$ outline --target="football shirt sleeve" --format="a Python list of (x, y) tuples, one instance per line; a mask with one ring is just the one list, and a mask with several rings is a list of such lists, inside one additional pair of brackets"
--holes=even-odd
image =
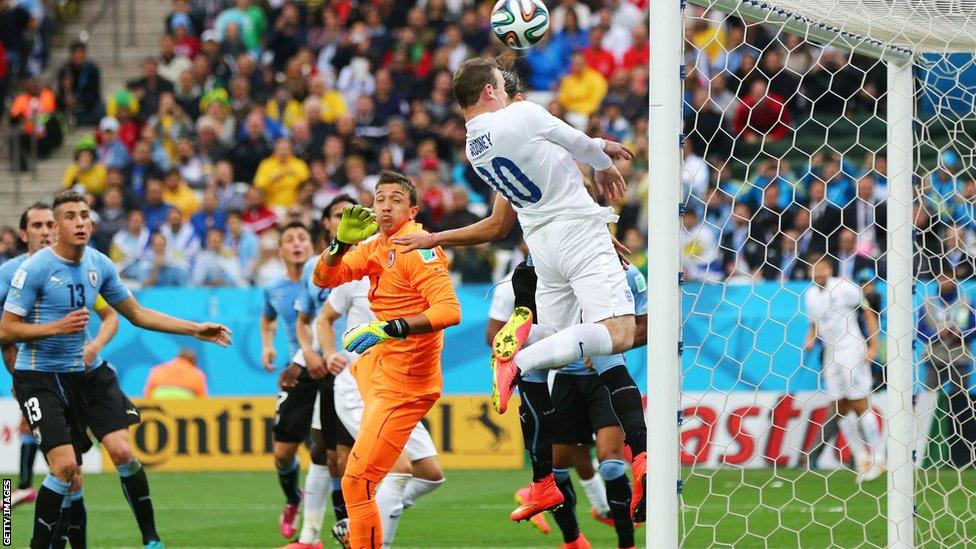
[(11, 281), (10, 288), (3, 309), (24, 318), (34, 306), (46, 277), (44, 269), (37, 269), (25, 262), (14, 274)]
[(367, 275), (369, 254), (375, 246), (375, 237), (358, 245), (344, 254), (340, 262), (333, 266), (327, 265), (324, 260), (327, 251), (317, 260), (313, 275), (313, 283), (320, 287), (333, 288), (350, 281), (359, 279)]
[(427, 301), (428, 307), (423, 313), (427, 318), (434, 330), (441, 330), (461, 322), (461, 310), (447, 266), (447, 261), (442, 250), (438, 247), (433, 249), (421, 249), (405, 254), (405, 268), (410, 284)]
[(647, 283), (645, 278), (637, 267), (630, 264), (627, 275), (635, 301), (635, 313), (637, 316), (648, 315), (647, 294)]
[(351, 289), (355, 288), (356, 283), (347, 283), (336, 288), (327, 296), (327, 301), (332, 308), (341, 315), (346, 315), (351, 307), (352, 299), (352, 293)]
[(122, 281), (116, 268), (109, 258), (99, 252), (98, 258), (101, 272), (100, 275), (103, 281), (98, 293), (110, 305), (115, 305), (131, 297), (131, 293)]
[(533, 135), (537, 135), (566, 149), (574, 158), (591, 166), (597, 170), (606, 170), (612, 166), (612, 160), (604, 151), (604, 139), (592, 138), (551, 114), (541, 106), (524, 100), (517, 105), (521, 108), (516, 111), (525, 134), (531, 139)]
[(273, 306), (271, 299), (270, 293), (267, 288), (264, 288), (262, 294), (263, 292), (264, 307), (263, 305), (263, 317), (269, 321), (277, 319), (277, 312)]

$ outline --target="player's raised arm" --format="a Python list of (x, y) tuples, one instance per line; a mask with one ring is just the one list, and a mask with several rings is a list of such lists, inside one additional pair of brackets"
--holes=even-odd
[(367, 239), (378, 230), (375, 214), (370, 209), (360, 205), (346, 207), (343, 211), (335, 238), (327, 250), (321, 255), (313, 273), (313, 282), (316, 286), (332, 288), (344, 283), (361, 278), (367, 274), (366, 269), (367, 265), (365, 248), (360, 246), (350, 251), (351, 247)]
[(489, 216), (471, 225), (441, 232), (429, 233), (419, 233), (395, 237), (391, 239), (393, 243), (403, 247), (404, 252), (420, 249), (429, 249), (439, 246), (472, 246), (500, 240), (508, 235), (517, 218), (517, 214), (512, 206), (501, 194), (496, 192), (494, 198), (492, 211)]

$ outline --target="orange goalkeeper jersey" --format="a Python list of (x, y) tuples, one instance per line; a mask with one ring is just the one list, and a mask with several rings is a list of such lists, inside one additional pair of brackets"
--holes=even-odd
[[(405, 340), (391, 339), (370, 349), (366, 354), (378, 353), (377, 362), (381, 381), (387, 388), (440, 393), (442, 383), (439, 359), (443, 348), (443, 329), (459, 323), (461, 315), (460, 307), (448, 269), (448, 264), (442, 248), (416, 250), (403, 253), (388, 241), (391, 236), (402, 236), (423, 231), (420, 224), (409, 220), (395, 235), (388, 236), (380, 234), (364, 242), (345, 254), (339, 264), (329, 268), (321, 258), (314, 269), (313, 282), (320, 287), (333, 287), (368, 275), (370, 282), (369, 305), (378, 319), (388, 320), (420, 314), (425, 315), (435, 332), (409, 335)], [(375, 373), (371, 378), (377, 380)]]

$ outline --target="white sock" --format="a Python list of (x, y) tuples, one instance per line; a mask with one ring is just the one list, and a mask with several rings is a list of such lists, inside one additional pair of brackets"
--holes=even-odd
[(303, 510), (302, 528), (299, 539), (299, 543), (313, 544), (319, 541), (328, 501), (332, 491), (332, 485), (328, 467), (324, 465), (311, 464), (305, 480)]
[(849, 445), (854, 456), (856, 465), (860, 465), (859, 461), (862, 457), (864, 453), (864, 448), (863, 443), (857, 435), (857, 426), (856, 422), (852, 417), (852, 413), (838, 417), (838, 427)]
[(573, 325), (539, 341), (532, 345), (525, 348), (519, 352), (514, 361), (523, 374), (535, 370), (557, 368), (569, 364), (578, 359), (612, 354), (612, 340), (608, 329), (602, 325), (593, 323)]
[(882, 438), (875, 414), (870, 410), (859, 417), (858, 422), (865, 441), (870, 450), (875, 463), (883, 464), (884, 460)]
[(581, 478), (580, 482), (589, 501), (592, 508), (596, 509), (598, 513), (605, 515), (609, 514), (610, 510), (607, 498), (606, 490), (604, 482), (599, 473), (595, 473), (593, 477), (585, 480)]
[(433, 481), (412, 477), (407, 484), (403, 494), (403, 505), (405, 509), (412, 507), (419, 498), (437, 489), (444, 483), (444, 479)]
[(409, 474), (389, 473), (382, 481), (378, 487), (375, 495), (381, 518), (382, 525), (383, 547), (391, 546), (395, 538), (397, 527), (403, 511), (403, 492), (408, 482), (413, 476)]
[(526, 347), (552, 335), (558, 331), (553, 325), (545, 325), (533, 324), (531, 327), (530, 332), (523, 346)]

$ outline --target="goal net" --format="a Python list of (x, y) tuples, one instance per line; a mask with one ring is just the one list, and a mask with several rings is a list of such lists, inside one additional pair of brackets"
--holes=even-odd
[[(651, 214), (650, 237), (674, 242), (652, 244), (650, 261), (656, 266), (678, 265), (681, 282), (651, 277), (651, 298), (680, 311), (679, 353), (651, 340), (650, 414), (667, 410), (669, 376), (658, 377), (669, 363), (680, 370), (675, 404), (679, 419), (676, 537), (684, 547), (966, 547), (976, 540), (976, 391), (972, 351), (976, 336), (976, 77), (976, 0), (777, 0), (695, 0), (683, 10), (679, 72), (665, 67), (651, 76), (681, 74), (679, 144), (651, 159), (651, 202), (675, 198), (681, 207), (675, 233)], [(672, 150), (680, 150), (680, 189), (668, 195), (665, 165)], [(673, 130), (654, 97), (667, 99), (667, 90), (652, 96), (652, 133)], [(652, 46), (652, 64), (671, 62), (661, 36)], [(651, 36), (669, 20), (652, 10)], [(651, 318), (652, 334), (668, 320)], [(665, 298), (671, 289), (681, 297), (677, 305)], [(664, 507), (652, 488), (651, 504)], [(658, 433), (650, 416), (652, 443)], [(824, 268), (829, 278), (813, 281)]]

